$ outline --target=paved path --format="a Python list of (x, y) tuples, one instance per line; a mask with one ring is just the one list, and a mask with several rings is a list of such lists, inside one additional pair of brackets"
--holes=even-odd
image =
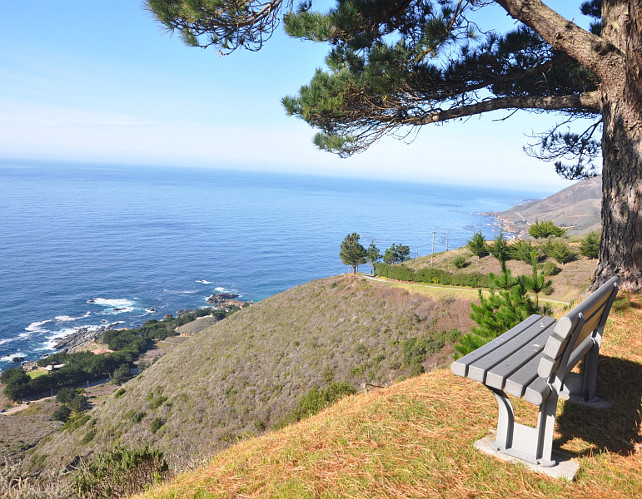
[[(390, 284), (407, 284), (413, 286), (445, 290), (451, 290), (459, 292), (468, 292), (475, 290), (471, 288), (467, 288), (448, 286), (442, 286), (423, 284), (418, 283), (410, 281), (390, 281), (375, 277), (371, 275), (365, 274), (361, 274), (361, 276), (367, 279), (379, 282)], [(562, 305), (566, 306), (571, 305), (567, 302), (561, 301), (545, 298), (540, 298), (540, 301), (544, 301), (548, 302)], [(482, 289), (482, 293), (489, 293), (489, 291)]]

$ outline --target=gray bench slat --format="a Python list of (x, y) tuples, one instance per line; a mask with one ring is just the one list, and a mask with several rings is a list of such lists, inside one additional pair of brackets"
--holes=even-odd
[[(553, 318), (540, 316), (540, 320), (531, 324), (517, 336), (504, 343), (470, 365), (468, 369), (468, 377), (484, 383), (488, 372), (495, 366), (502, 362), (509, 357), (516, 356), (518, 351), (522, 349), (536, 338), (555, 321)], [(541, 344), (541, 350), (544, 346), (544, 340)]]
[(580, 312), (585, 317), (590, 317), (594, 315), (597, 309), (601, 307), (606, 300), (607, 302), (612, 293), (616, 291), (615, 287), (619, 280), (619, 277), (613, 277), (594, 292), (586, 299), (565, 315), (575, 324), (577, 322)]
[[(503, 389), (506, 379), (523, 366), (541, 353), (547, 341), (548, 337), (552, 334), (554, 322), (552, 322), (540, 330), (540, 333), (536, 336), (527, 344), (488, 370), (486, 377), (485, 384), (498, 389)], [(539, 324), (545, 321), (541, 320)]]
[(528, 402), (537, 406), (541, 405), (544, 400), (550, 395), (551, 389), (549, 385), (545, 379), (538, 376), (526, 389), (524, 395), (524, 399)]
[(542, 318), (541, 315), (534, 314), (521, 323), (512, 328), (505, 333), (482, 346), (474, 351), (451, 363), (451, 371), (455, 374), (463, 377), (467, 377), (469, 365), (488, 354), (522, 332), (525, 329)]
[(540, 361), (542, 355), (540, 354), (532, 358), (529, 362), (525, 364), (518, 370), (512, 374), (505, 380), (504, 391), (508, 394), (519, 398), (523, 397), (526, 389), (538, 376), (537, 371)]
[[(537, 369), (538, 374), (544, 378), (550, 377), (555, 370), (559, 367), (566, 344), (570, 340), (569, 334), (572, 330), (572, 322), (565, 317), (561, 319), (555, 329), (554, 333), (548, 340), (544, 349), (544, 354), (540, 364)], [(595, 310), (593, 316), (588, 318), (584, 324), (578, 336), (574, 341), (573, 350), (591, 335), (596, 328), (600, 325), (605, 308), (608, 304), (608, 300)]]

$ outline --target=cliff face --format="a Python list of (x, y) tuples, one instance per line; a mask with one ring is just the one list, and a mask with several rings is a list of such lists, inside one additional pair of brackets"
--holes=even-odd
[(602, 177), (597, 177), (583, 180), (543, 200), (533, 201), (515, 206), (509, 210), (495, 214), (510, 232), (519, 233), (519, 238), (528, 237), (528, 227), (537, 220), (552, 220), (554, 224), (569, 229), (567, 235), (578, 235), (585, 234), (593, 230), (600, 231), (601, 189)]
[(117, 442), (129, 447), (148, 445), (163, 451), (170, 461), (182, 467), (242, 438), (273, 427), (293, 410), (301, 396), (315, 386), (324, 387), (332, 381), (349, 383), (359, 390), (366, 382), (382, 386), (410, 373), (404, 359), (403, 347), (407, 339), (421, 337), (452, 328), (468, 331), (470, 325), (468, 300), (437, 300), (360, 278), (340, 276), (310, 282), (264, 300), (238, 312), (187, 339), (76, 422), (42, 442), (31, 453), (30, 466), (58, 469), (81, 457), (107, 448)]

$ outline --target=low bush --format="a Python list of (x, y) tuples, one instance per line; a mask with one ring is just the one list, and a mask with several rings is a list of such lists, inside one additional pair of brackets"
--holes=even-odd
[(458, 255), (453, 261), (454, 266), (459, 269), (466, 267), (468, 264), (467, 258), (462, 255)]
[(152, 433), (156, 433), (164, 424), (164, 422), (161, 417), (157, 417), (151, 422), (150, 427), (150, 429)]
[(587, 233), (581, 242), (580, 247), (580, 253), (585, 257), (593, 259), (598, 258), (599, 254), (600, 238), (600, 234), (595, 231)]
[(425, 361), (427, 355), (436, 353), (440, 350), (447, 344), (454, 343), (461, 335), (460, 331), (455, 329), (438, 333), (429, 332), (421, 336), (404, 340), (402, 346), (404, 365), (410, 367), (410, 376), (418, 375), (424, 372), (423, 362)]
[(549, 251), (550, 256), (560, 264), (565, 264), (571, 262), (577, 258), (577, 253), (571, 249), (567, 243), (563, 241), (556, 241), (552, 243), (551, 251)]
[(544, 276), (553, 276), (558, 274), (562, 271), (561, 270), (555, 263), (551, 262), (546, 262), (541, 265), (541, 270)]
[(140, 450), (130, 450), (123, 447), (115, 447), (107, 452), (99, 454), (90, 461), (81, 465), (78, 473), (73, 480), (73, 487), (78, 497), (102, 498), (123, 497), (143, 492), (149, 484), (159, 483), (168, 475), (169, 469), (162, 453), (156, 450), (151, 450), (147, 447)]
[(477, 272), (459, 272), (453, 273), (440, 269), (429, 267), (425, 267), (416, 271), (404, 265), (388, 265), (380, 262), (375, 264), (375, 275), (404, 281), (448, 285), (465, 286), (477, 288), (480, 287), (489, 287), (491, 282), (488, 275)]
[(565, 234), (567, 230), (555, 225), (551, 220), (540, 221), (536, 219), (535, 223), (529, 227), (529, 235), (534, 238), (538, 239), (542, 238), (555, 237), (561, 237)]
[(356, 389), (344, 382), (332, 382), (325, 388), (321, 389), (316, 386), (299, 398), (297, 407), (287, 416), (277, 424), (278, 428), (295, 422), (315, 414), (331, 405), (341, 398), (356, 393)]

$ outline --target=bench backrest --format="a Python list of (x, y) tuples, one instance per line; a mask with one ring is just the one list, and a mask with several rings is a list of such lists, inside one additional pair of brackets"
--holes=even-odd
[(538, 369), (538, 376), (547, 379), (554, 375), (562, 380), (568, 373), (595, 343), (599, 344), (605, 323), (612, 304), (618, 291), (619, 277), (613, 277), (599, 288), (593, 294), (558, 321), (551, 336), (547, 340)]

